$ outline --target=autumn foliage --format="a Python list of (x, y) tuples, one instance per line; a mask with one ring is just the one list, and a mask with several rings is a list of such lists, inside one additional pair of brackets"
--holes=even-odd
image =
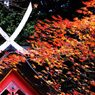
[[(80, 9), (76, 10), (76, 12), (83, 16), (82, 17), (80, 20), (78, 17), (76, 17), (71, 21), (67, 19), (64, 19), (60, 16), (52, 16), (52, 18), (51, 20), (47, 19), (44, 21), (39, 20), (35, 26), (35, 30), (34, 34), (30, 36), (28, 40), (27, 40), (31, 47), (29, 51), (30, 53), (30, 55), (28, 55), (30, 59), (31, 64), (36, 71), (37, 71), (40, 76), (35, 76), (35, 78), (43, 78), (46, 80), (47, 84), (51, 85), (59, 94), (57, 95), (95, 95), (94, 91), (95, 87), (95, 18), (94, 11), (93, 11), (95, 7), (95, 0), (87, 0), (89, 1), (84, 1), (85, 7), (83, 7)], [(12, 63), (16, 64), (20, 61), (18, 60), (19, 56), (22, 62), (23, 60), (25, 63), (25, 59), (20, 56), (13, 55), (6, 58), (5, 57), (4, 62), (9, 61), (6, 63), (14, 62)], [(15, 59), (10, 59), (12, 58), (17, 58)], [(34, 64), (31, 62), (35, 62), (35, 64)], [(16, 63), (15, 61), (16, 59)]]
[(92, 86), (90, 81), (94, 81), (95, 77), (94, 78), (95, 70), (95, 16), (92, 10), (89, 10), (90, 7), (94, 7), (95, 3), (94, 2), (95, 0), (90, 0), (92, 1), (83, 2), (86, 6), (87, 7), (83, 7), (75, 12), (79, 12), (78, 13), (83, 15), (84, 16), (80, 19), (77, 17), (74, 18), (73, 21), (69, 21), (68, 19), (62, 19), (62, 17), (58, 16), (52, 16), (53, 19), (52, 20), (46, 19), (43, 21), (39, 20), (37, 24), (35, 26), (35, 30), (34, 35), (30, 36), (29, 40), (27, 41), (31, 44), (31, 48), (37, 52), (31, 52), (31, 53), (30, 57), (32, 61), (36, 61), (37, 64), (45, 68), (44, 70), (40, 70), (41, 75), (46, 79), (47, 83), (48, 83), (51, 85), (59, 92), (69, 93), (71, 95), (70, 93), (72, 93), (75, 95), (79, 95), (73, 93), (75, 90), (75, 93), (80, 93), (83, 95), (87, 95), (92, 93), (94, 91), (91, 89), (95, 88), (95, 86)]
[(23, 56), (14, 52), (8, 52), (10, 53), (6, 52), (3, 52), (4, 56), (1, 56), (0, 63), (0, 72), (1, 74), (3, 70), (7, 68), (16, 68), (16, 65), (20, 63), (20, 62), (25, 63), (26, 61), (26, 60), (25, 56)]

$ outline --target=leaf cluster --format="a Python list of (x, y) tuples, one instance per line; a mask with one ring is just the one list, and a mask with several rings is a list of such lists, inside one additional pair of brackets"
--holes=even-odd
[[(85, 10), (86, 12), (85, 15), (82, 19), (74, 18), (72, 22), (67, 19), (64, 20), (62, 17), (58, 16), (52, 16), (53, 19), (51, 20), (47, 19), (44, 21), (39, 20), (37, 24), (35, 26), (35, 31), (33, 35), (31, 35), (28, 41), (30, 43), (31, 47), (32, 50), (30, 50), (31, 54), (30, 56), (31, 60), (36, 62), (39, 67), (40, 68), (44, 68), (44, 71), (43, 69), (39, 70), (35, 64), (33, 64), (34, 68), (39, 72), (41, 76), (45, 78), (48, 84), (52, 85), (55, 89), (61, 93), (64, 92), (65, 94), (67, 93), (70, 95), (76, 93), (82, 95), (88, 95), (94, 92), (93, 90), (95, 86), (92, 86), (92, 80), (94, 85), (95, 81), (95, 76), (94, 78), (95, 70), (95, 22), (95, 17), (94, 13), (88, 10), (88, 9), (86, 6), (79, 10), (81, 10), (83, 9), (83, 14)], [(94, 3), (94, 0), (91, 1)], [(90, 3), (89, 1), (87, 4)]]
[[(83, 7), (79, 10), (76, 11), (85, 16), (81, 19), (80, 19), (77, 17), (74, 18), (73, 21), (67, 20), (69, 19), (64, 19), (60, 16), (52, 16), (52, 20), (46, 19), (44, 21), (38, 20), (37, 24), (35, 26), (35, 30), (34, 34), (29, 37), (28, 40), (27, 40), (30, 45), (31, 46), (29, 50), (30, 53), (29, 58), (30, 63), (31, 61), (31, 66), (37, 71), (40, 76), (33, 76), (38, 79), (43, 78), (44, 78), (46, 82), (50, 85), (59, 93), (61, 93), (58, 95), (65, 95), (63, 94), (70, 95), (91, 95), (95, 94), (95, 90), (94, 92), (95, 86), (95, 61), (95, 16), (93, 12), (94, 11), (89, 10), (90, 7), (95, 4), (94, 2), (95, 0), (91, 0), (91, 2), (84, 2), (86, 6), (87, 7)], [(5, 57), (5, 62), (7, 59), (8, 63), (10, 60), (14, 61), (15, 58), (18, 59), (18, 57), (14, 55), (11, 55), (15, 57), (14, 58), (14, 59), (6, 58)], [(49, 91), (48, 95), (52, 95)]]

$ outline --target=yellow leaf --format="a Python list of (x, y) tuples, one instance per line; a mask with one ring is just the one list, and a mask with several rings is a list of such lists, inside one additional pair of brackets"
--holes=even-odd
[(50, 65), (51, 64), (48, 58), (45, 59), (48, 64)]

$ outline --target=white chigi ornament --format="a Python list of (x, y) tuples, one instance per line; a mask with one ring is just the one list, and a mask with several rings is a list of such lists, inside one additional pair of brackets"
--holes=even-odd
[(7, 47), (11, 45), (19, 52), (23, 54), (29, 54), (29, 52), (18, 44), (14, 41), (16, 38), (18, 36), (25, 25), (32, 11), (32, 6), (31, 1), (30, 3), (25, 14), (22, 19), (20, 23), (12, 35), (9, 37), (4, 30), (0, 27), (0, 33), (4, 38), (6, 40), (0, 47), (0, 51), (4, 51)]

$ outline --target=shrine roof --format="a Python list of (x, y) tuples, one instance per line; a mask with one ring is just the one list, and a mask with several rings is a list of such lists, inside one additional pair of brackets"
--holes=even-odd
[(34, 78), (34, 74), (35, 74), (29, 67), (27, 64), (23, 64), (25, 65), (19, 66), (18, 65), (16, 69), (10, 68), (5, 69), (3, 70), (3, 74), (0, 74), (0, 84), (9, 74), (10, 76), (10, 74), (13, 70), (18, 76), (22, 77), (22, 80), (24, 80), (32, 87), (40, 94), (38, 95), (46, 95), (46, 91), (47, 93), (51, 88), (51, 90), (55, 90), (54, 89), (46, 84), (43, 80)]

